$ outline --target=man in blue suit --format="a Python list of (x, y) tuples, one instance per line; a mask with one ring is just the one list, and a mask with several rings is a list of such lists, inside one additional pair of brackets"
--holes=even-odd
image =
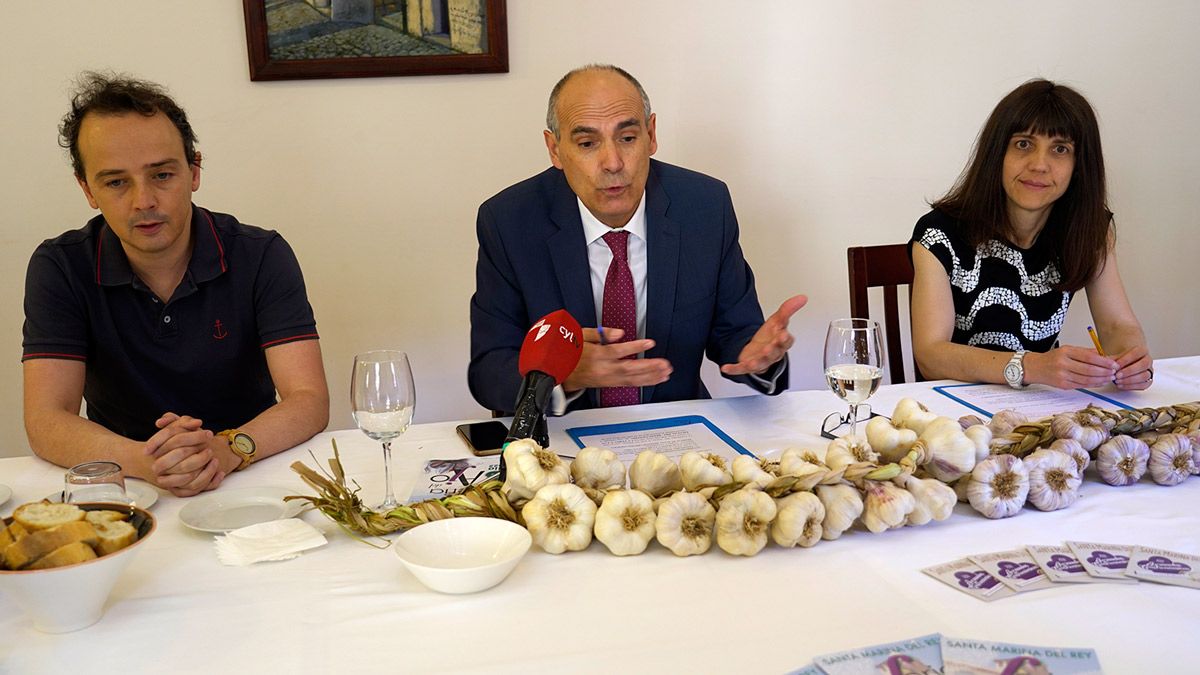
[[(471, 303), (471, 359), (467, 378), (473, 396), (484, 408), (511, 412), (522, 380), (516, 362), (527, 329), (540, 317), (563, 307), (585, 327), (583, 353), (577, 368), (556, 392), (552, 403), (556, 410), (709, 397), (700, 375), (701, 360), (706, 353), (726, 377), (771, 395), (787, 389), (787, 351), (793, 342), (787, 321), (807, 301), (803, 295), (790, 298), (764, 323), (751, 270), (740, 251), (737, 223), (727, 186), (711, 177), (650, 159), (657, 149), (654, 115), (644, 89), (628, 72), (614, 66), (592, 65), (569, 72), (551, 92), (544, 136), (553, 167), (497, 194), (480, 206), (477, 223), (479, 247), (476, 290)], [(615, 243), (605, 236), (627, 231)]]

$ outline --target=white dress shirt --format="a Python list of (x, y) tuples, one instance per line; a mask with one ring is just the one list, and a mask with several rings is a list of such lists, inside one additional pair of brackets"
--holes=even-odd
[[(612, 228), (598, 220), (577, 196), (577, 202), (586, 242), (592, 290), (596, 315), (596, 325), (602, 326), (604, 288), (608, 270), (613, 258), (611, 249), (603, 238), (605, 234), (615, 231), (628, 231), (627, 258), (633, 281), (636, 303), (637, 339), (646, 337), (648, 254), (645, 209), (647, 196), (643, 193), (642, 199), (629, 221), (620, 228)], [(552, 415), (563, 415), (568, 405), (582, 394), (583, 390), (568, 395), (560, 384), (553, 389), (550, 406)], [(773, 393), (776, 381), (783, 368), (779, 364), (786, 363), (786, 357), (770, 368), (762, 375), (749, 375), (769, 388), (767, 393)]]

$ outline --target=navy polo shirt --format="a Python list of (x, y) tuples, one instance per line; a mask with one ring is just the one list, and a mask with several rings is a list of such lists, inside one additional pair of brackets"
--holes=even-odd
[(239, 223), (233, 216), (211, 212), (192, 205), (193, 252), (185, 275), (169, 301), (164, 303), (133, 273), (120, 241), (101, 215), (79, 228), (42, 243), (31, 257), (26, 278), (23, 360), (52, 357), (86, 362), (85, 396), (88, 418), (121, 435), (143, 441), (156, 432), (154, 421), (166, 411), (201, 418), (205, 428), (215, 431), (239, 427), (277, 402), (263, 350), (278, 344), (318, 337), (299, 264), (290, 246), (278, 233)]

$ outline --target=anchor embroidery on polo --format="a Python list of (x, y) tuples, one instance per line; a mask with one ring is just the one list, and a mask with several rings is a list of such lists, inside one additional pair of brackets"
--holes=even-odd
[(222, 340), (229, 335), (228, 331), (225, 329), (221, 321), (222, 320), (217, 319), (214, 324), (214, 328), (213, 337), (218, 340)]

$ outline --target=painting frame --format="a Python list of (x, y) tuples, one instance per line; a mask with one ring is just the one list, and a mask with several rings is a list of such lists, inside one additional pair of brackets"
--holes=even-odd
[(439, 75), (487, 73), (505, 73), (509, 71), (508, 60), (506, 0), (482, 0), (486, 9), (486, 21), (487, 51), (480, 53), (465, 53), (434, 55), (349, 57), (301, 59), (273, 59), (270, 54), (266, 2), (262, 0), (243, 0), (250, 75), (252, 81)]

